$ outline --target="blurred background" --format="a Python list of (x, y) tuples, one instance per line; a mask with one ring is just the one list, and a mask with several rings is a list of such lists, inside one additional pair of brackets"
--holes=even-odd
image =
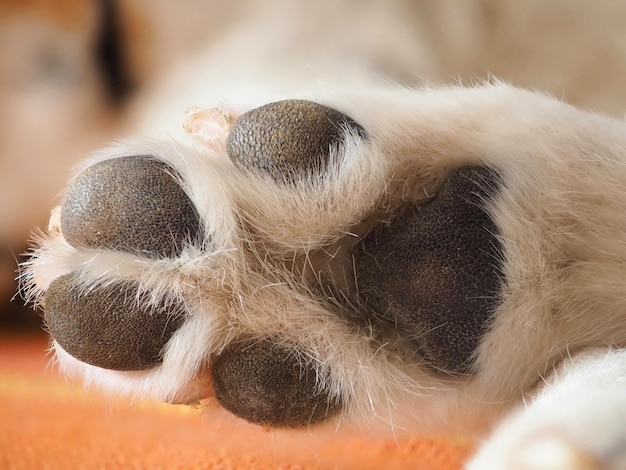
[[(299, 61), (315, 68), (318, 60), (332, 68), (332, 62), (359, 59), (373, 73), (405, 86), (474, 83), (496, 77), (517, 86), (544, 91), (573, 104), (622, 119), (626, 108), (626, 3), (622, 0), (371, 0), (267, 1), (161, 0), (0, 0), (0, 332), (40, 329), (39, 313), (27, 308), (17, 292), (16, 269), (37, 227), (44, 228), (74, 163), (88, 153), (133, 130), (136, 116), (189, 57), (241, 41), (248, 41), (237, 58), (224, 53), (214, 67), (256, 55), (260, 48), (269, 48), (270, 35), (282, 61)], [(240, 31), (249, 31), (245, 40)]]

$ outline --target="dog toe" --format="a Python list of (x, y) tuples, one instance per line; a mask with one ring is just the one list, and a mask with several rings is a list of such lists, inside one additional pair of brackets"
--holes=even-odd
[(227, 139), (227, 152), (234, 164), (266, 174), (279, 181), (289, 181), (309, 175), (320, 175), (327, 167), (332, 146), (340, 142), (347, 130), (363, 137), (367, 136), (365, 130), (351, 118), (336, 110), (314, 102), (302, 100), (286, 100), (261, 106), (241, 115), (234, 124)]
[(320, 380), (314, 367), (308, 365), (291, 350), (280, 346), (269, 338), (263, 340), (234, 342), (216, 358), (212, 368), (213, 388), (217, 399), (223, 406), (234, 414), (251, 422), (276, 427), (296, 427), (317, 422), (333, 414), (339, 408), (339, 404), (329, 398), (328, 393), (320, 390)]
[(94, 164), (79, 175), (70, 186), (61, 210), (61, 229), (67, 242), (74, 246), (119, 250), (142, 254), (153, 258), (175, 257), (179, 255), (186, 241), (199, 238), (200, 224), (195, 208), (182, 188), (175, 179), (173, 170), (166, 164), (148, 156), (130, 156), (107, 160)]
[(117, 370), (144, 370), (158, 365), (162, 360), (161, 354), (165, 345), (184, 320), (184, 310), (183, 306), (161, 302), (153, 307), (145, 296), (140, 294), (137, 283), (128, 281), (115, 283), (110, 285), (88, 288), (81, 286), (78, 277), (73, 274), (67, 274), (56, 279), (52, 282), (45, 296), (45, 316), (46, 324), (55, 341), (67, 352), (82, 362), (106, 369)]

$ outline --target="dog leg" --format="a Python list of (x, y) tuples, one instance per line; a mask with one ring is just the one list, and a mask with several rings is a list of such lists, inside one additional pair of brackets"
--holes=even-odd
[(626, 468), (626, 400), (626, 350), (596, 350), (573, 357), (552, 373), (524, 407), (499, 426), (467, 468), (471, 470), (487, 469), (564, 470), (610, 470)]

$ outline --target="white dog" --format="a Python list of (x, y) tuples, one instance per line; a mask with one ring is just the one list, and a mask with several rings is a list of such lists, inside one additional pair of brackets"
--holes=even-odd
[[(144, 100), (134, 137), (97, 153), (79, 166), (23, 274), (31, 298), (42, 304), (61, 370), (108, 389), (173, 402), (192, 403), (212, 397), (233, 414), (270, 427), (308, 427), (320, 422), (354, 422), (379, 429), (420, 431), (461, 430), (487, 438), (468, 469), (522, 468), (593, 469), (626, 468), (626, 290), (626, 127), (622, 122), (584, 112), (547, 96), (495, 82), (478, 86), (408, 89), (386, 81), (369, 68), (370, 60), (328, 64), (312, 59), (301, 67), (276, 57), (283, 35), (272, 39), (252, 57), (244, 53), (261, 33), (248, 23), (243, 40), (237, 31), (205, 55), (180, 68), (180, 74)], [(323, 40), (312, 50), (333, 48)]]

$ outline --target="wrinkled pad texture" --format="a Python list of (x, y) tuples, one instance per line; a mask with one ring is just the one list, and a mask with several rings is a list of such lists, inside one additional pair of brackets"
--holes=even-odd
[(72, 384), (61, 378), (53, 368), (48, 366), (47, 341), (45, 337), (0, 337), (0, 468), (12, 470), (52, 470), (133, 468), (138, 469), (300, 469), (388, 469), (459, 470), (472, 449), (471, 441), (461, 436), (404, 437), (396, 441), (391, 437), (376, 440), (348, 432), (337, 434), (331, 429), (310, 434), (308, 430), (270, 431), (244, 422), (220, 410), (205, 413), (195, 408), (146, 402), (130, 404), (128, 398), (110, 398), (94, 392), (86, 392), (77, 384)]

